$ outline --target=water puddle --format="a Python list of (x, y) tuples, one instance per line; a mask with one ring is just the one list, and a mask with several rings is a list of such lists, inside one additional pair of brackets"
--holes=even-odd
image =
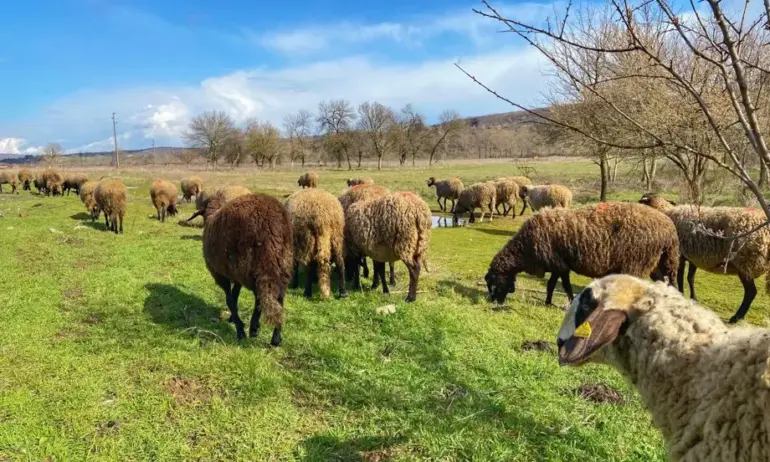
[(432, 228), (440, 228), (447, 227), (445, 228), (456, 227), (461, 227), (466, 225), (466, 219), (460, 218), (457, 225), (453, 225), (453, 221), (451, 216), (432, 215)]

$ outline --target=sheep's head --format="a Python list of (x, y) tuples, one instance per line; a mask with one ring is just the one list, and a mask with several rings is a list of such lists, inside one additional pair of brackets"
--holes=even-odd
[(520, 198), (524, 199), (527, 197), (528, 191), (528, 187), (526, 186), (520, 186), (519, 189), (519, 194)]
[(589, 361), (602, 362), (606, 359), (606, 347), (623, 335), (633, 319), (639, 316), (637, 303), (644, 294), (649, 283), (628, 275), (611, 275), (594, 281), (573, 300), (568, 310), (558, 335), (559, 365), (580, 365)]
[(354, 180), (351, 178), (347, 179), (347, 183), (346, 181), (348, 187), (352, 186), (354, 184)]
[(667, 210), (673, 206), (677, 206), (675, 202), (666, 200), (666, 199), (654, 193), (645, 193), (639, 201), (639, 203), (646, 205), (661, 211)]
[(427, 181), (427, 186), (429, 187), (434, 186), (436, 182), (435, 177), (430, 177)]
[(489, 299), (494, 302), (500, 304), (504, 303), (508, 294), (515, 292), (516, 272), (506, 272), (494, 271), (491, 269), (485, 274), (485, 279), (487, 286)]
[(170, 204), (169, 206), (168, 204), (167, 211), (168, 215), (173, 216), (177, 215), (178, 211), (176, 204)]

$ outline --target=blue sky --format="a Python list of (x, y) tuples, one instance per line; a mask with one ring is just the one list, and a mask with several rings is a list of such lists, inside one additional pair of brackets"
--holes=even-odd
[[(69, 151), (110, 149), (112, 139), (111, 112), (117, 112), (119, 144), (125, 148), (147, 147), (153, 139), (157, 145), (181, 145), (180, 136), (191, 116), (209, 108), (228, 111), (239, 123), (251, 116), (280, 125), (283, 116), (301, 109), (314, 110), (320, 100), (344, 98), (356, 104), (373, 99), (397, 108), (410, 101), (432, 120), (443, 109), (452, 107), (464, 115), (506, 111), (509, 107), (484, 93), (452, 66), (455, 61), (520, 103), (537, 104), (547, 68), (537, 54), (507, 34), (498, 34), (499, 25), (472, 13), (471, 8), (482, 6), (475, 1), (437, 0), (371, 2), (328, 0), (281, 2), (234, 0), (205, 1), (32, 0), (7, 2), (0, 32), (0, 152), (34, 152), (47, 142), (59, 142)], [(493, 1), (493, 5), (518, 18), (543, 19), (553, 11), (552, 3), (505, 3)]]

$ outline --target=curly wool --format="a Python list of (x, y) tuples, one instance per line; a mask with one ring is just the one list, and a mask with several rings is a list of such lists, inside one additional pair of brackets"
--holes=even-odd
[(159, 221), (165, 222), (166, 215), (173, 216), (177, 215), (177, 189), (175, 185), (163, 179), (155, 179), (151, 185), (150, 190), (150, 198), (157, 212), (157, 216)]
[(519, 186), (519, 187), (524, 186), (531, 186), (533, 183), (531, 179), (525, 176), (514, 176), (512, 177), (506, 177), (506, 179), (516, 182)]
[(520, 188), (520, 196), (525, 202), (525, 208), (527, 202), (534, 212), (547, 207), (557, 208), (558, 207), (567, 208), (571, 207), (572, 201), (572, 192), (564, 186), (560, 185), (539, 185), (537, 186), (524, 186)]
[(370, 185), (374, 184), (374, 180), (368, 177), (363, 177), (361, 178), (351, 178), (347, 180), (346, 184), (350, 187), (350, 186), (361, 185)]
[(19, 195), (18, 188), (18, 184), (17, 175), (11, 172), (0, 172), (0, 192), (2, 192), (2, 185), (6, 184), (10, 185), (11, 189), (11, 194), (15, 193)]
[(27, 169), (21, 169), (18, 173), (17, 177), (19, 181), (23, 186), (23, 190), (27, 190), (27, 191), (31, 190), (31, 186), (33, 179), (31, 172)]
[(48, 169), (42, 172), (41, 175), (42, 181), (44, 185), (44, 190), (47, 195), (63, 195), (63, 185), (64, 179), (61, 173), (55, 170)]
[(388, 189), (377, 185), (355, 185), (344, 192), (338, 199), (345, 213), (350, 206), (355, 203), (361, 201), (369, 200), (373, 198), (384, 196), (391, 193)]
[[(585, 291), (590, 291), (598, 309), (626, 312), (627, 325), (625, 331), (591, 357), (590, 361), (612, 365), (637, 388), (647, 409), (651, 412), (654, 424), (662, 433), (671, 460), (684, 462), (709, 461), (732, 462), (757, 462), (770, 460), (770, 392), (770, 329), (754, 327), (727, 328), (715, 313), (685, 298), (675, 289), (660, 283), (651, 283), (627, 276), (615, 275), (594, 281)], [(565, 322), (577, 309), (581, 297), (575, 299)], [(560, 342), (567, 336), (560, 332)]]
[(91, 215), (93, 220), (97, 219), (100, 212), (95, 201), (94, 194), (95, 190), (99, 182), (93, 181), (88, 181), (81, 186), (79, 196), (81, 201)]
[(298, 186), (311, 188), (316, 188), (318, 185), (318, 175), (315, 171), (311, 171), (306, 173), (299, 177), (298, 182)]
[(38, 193), (45, 192), (45, 182), (43, 178), (42, 172), (38, 172), (40, 173), (37, 173), (33, 181), (33, 183)]
[(519, 195), (519, 184), (515, 181), (509, 178), (501, 178), (494, 181), (496, 192), (496, 210), (499, 210), (498, 206), (502, 204), (504, 211), (503, 215), (507, 215), (509, 210), (514, 210), (513, 216), (515, 217), (515, 208)]
[(490, 214), (490, 222), (494, 214), (497, 198), (496, 194), (497, 188), (493, 182), (484, 182), (482, 183), (476, 183), (466, 188), (460, 193), (457, 205), (454, 212), (454, 219), (456, 223), (458, 216), (466, 212), (470, 212), (470, 217), (469, 222), (475, 222), (474, 212), (477, 207), (482, 210), (481, 222), (487, 210)]
[(196, 201), (198, 194), (202, 191), (203, 181), (200, 177), (196, 176), (192, 176), (182, 180), (180, 185), (183, 196), (183, 201), (191, 202), (192, 196), (196, 196)]
[(98, 184), (94, 192), (94, 198), (97, 205), (98, 209), (104, 212), (107, 229), (117, 233), (123, 233), (123, 222), (126, 210), (127, 192), (126, 188), (122, 181), (118, 179), (103, 179)]

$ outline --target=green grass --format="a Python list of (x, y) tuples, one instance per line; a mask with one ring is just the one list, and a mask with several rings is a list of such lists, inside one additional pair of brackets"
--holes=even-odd
[[(0, 263), (0, 319), (0, 460), (313, 460), (377, 460), (378, 456), (401, 460), (586, 460), (637, 461), (664, 460), (662, 441), (632, 388), (612, 369), (605, 367), (559, 368), (554, 352), (521, 351), (523, 340), (554, 340), (564, 313), (543, 305), (545, 280), (522, 276), (518, 291), (500, 308), (487, 303), (481, 282), (490, 260), (522, 222), (508, 218), (463, 228), (434, 229), (429, 256), (432, 271), (422, 279), (417, 303), (405, 305), (406, 268), (397, 263), (399, 282), (390, 296), (365, 290), (342, 301), (304, 300), (299, 289), (286, 298), (287, 319), (281, 348), (269, 348), (269, 331), (239, 345), (227, 317), (223, 294), (206, 271), (201, 256), (200, 229), (156, 222), (149, 200), (150, 174), (131, 170), (119, 174), (131, 188), (124, 236), (101, 231), (103, 223), (91, 224), (76, 197), (48, 198), (25, 192), (18, 196), (0, 194)], [(436, 210), (426, 177), (459, 174), (467, 182), (516, 173), (509, 163), (365, 172), (383, 186), (420, 192)], [(536, 163), (536, 180), (567, 183), (578, 192), (577, 202), (595, 201), (594, 180), (597, 168), (588, 162), (556, 163)], [(238, 184), (280, 196), (295, 189), (297, 172), (204, 172), (207, 185)], [(701, 301), (727, 319), (739, 303), (742, 292), (737, 278), (700, 273), (698, 279)], [(593, 404), (574, 394), (579, 384), (605, 382), (624, 394), (624, 404)], [(322, 171), (320, 186), (336, 194), (342, 190), (348, 171)], [(748, 317), (750, 322), (761, 323), (767, 318), (767, 297), (761, 293)], [(245, 290), (239, 303), (245, 319), (249, 319), (254, 296)], [(374, 308), (395, 302), (397, 313), (384, 318)], [(613, 192), (613, 198), (636, 199), (642, 190)], [(578, 291), (588, 280), (577, 276), (572, 280)], [(184, 173), (170, 171), (162, 176), (175, 181)], [(183, 218), (192, 213), (191, 205), (182, 205)], [(555, 302), (567, 303), (563, 294)]]

